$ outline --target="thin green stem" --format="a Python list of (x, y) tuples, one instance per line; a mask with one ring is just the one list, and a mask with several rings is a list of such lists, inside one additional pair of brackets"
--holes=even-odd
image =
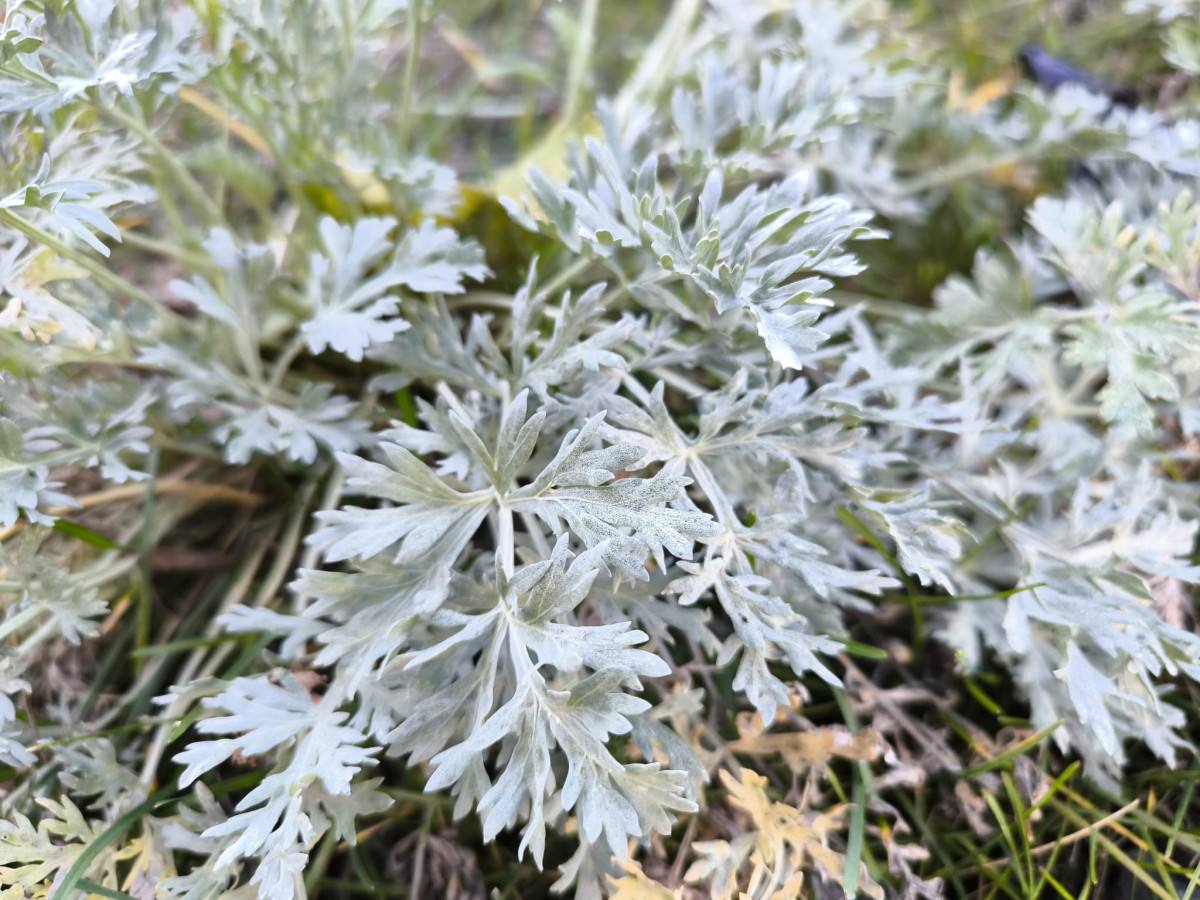
[(106, 848), (124, 836), (125, 832), (152, 812), (159, 806), (173, 799), (175, 788), (167, 787), (158, 791), (136, 806), (129, 810), (110, 825), (81, 852), (59, 883), (56, 896), (65, 898), (71, 896), (91, 866)]
[(172, 151), (163, 144), (146, 123), (118, 107), (93, 104), (97, 112), (110, 118), (140, 139), (154, 154), (156, 158), (195, 209), (197, 213), (211, 227), (225, 222), (225, 216), (206, 191)]
[(578, 277), (588, 270), (594, 262), (586, 258), (581, 258), (557, 274), (543, 286), (539, 286), (538, 291), (549, 296), (554, 294), (568, 286)]
[(44, 622), (17, 647), (17, 656), (22, 658), (27, 656), (39, 645), (58, 635), (60, 631), (60, 625), (54, 617)]
[(37, 617), (45, 608), (40, 604), (36, 604), (28, 607), (0, 624), (0, 640), (2, 640), (22, 627)]
[(301, 334), (297, 334), (289, 343), (276, 359), (266, 386), (266, 392), (268, 396), (279, 388), (291, 365), (305, 348), (305, 337)]
[[(187, 706), (186, 700), (176, 697), (166, 709), (163, 719), (169, 720), (158, 728), (146, 752), (140, 776), (141, 784), (148, 786), (154, 782), (159, 763), (166, 748), (171, 741), (178, 720)], [(223, 614), (242, 600), (251, 589), (254, 577), (268, 548), (268, 544), (265, 540), (246, 560), (231, 587), (223, 599), (219, 614)], [(208, 648), (198, 648), (189, 655), (176, 680), (182, 684), (191, 680), (202, 663)], [(214, 636), (221, 630), (214, 617), (206, 630), (208, 636)], [(163, 656), (158, 663), (163, 664), (167, 658)]]
[(79, 888), (91, 894), (116, 900), (135, 900), (131, 895), (120, 891), (86, 879), (80, 879), (78, 883)]
[[(850, 829), (843, 876), (843, 884), (847, 898), (856, 898), (860, 873), (860, 864), (864, 852), (865, 832), (865, 818), (868, 796), (874, 794), (873, 781), (869, 765), (859, 760), (855, 765), (851, 796), (852, 803)], [(859, 723), (851, 705), (843, 690), (835, 688), (834, 696), (848, 728), (855, 733), (860, 728)]]
[(652, 98), (672, 74), (694, 21), (703, 6), (702, 0), (676, 0), (662, 26), (651, 43), (642, 54), (640, 63), (621, 91), (615, 103), (619, 119), (624, 122), (634, 107)]
[(326, 834), (317, 851), (308, 864), (304, 879), (305, 890), (309, 898), (315, 898), (318, 894), (323, 880), (338, 844), (337, 832), (331, 828)]
[(152, 238), (135, 231), (126, 231), (121, 236), (124, 244), (177, 262), (191, 270), (217, 274), (222, 269), (207, 255), (189, 250), (172, 242)]
[(408, 24), (408, 33), (409, 43), (403, 78), (399, 122), (399, 143), (402, 152), (408, 152), (411, 147), (411, 122), (421, 42), (424, 28), (422, 0), (411, 0), (409, 7)]
[(82, 268), (101, 286), (119, 295), (125, 296), (151, 307), (160, 306), (152, 297), (47, 230), (10, 210), (0, 208), (0, 225), (6, 225)]
[[(329, 474), (315, 512), (337, 509), (340, 503), (345, 483), (344, 470), (339, 467), (332, 467), (326, 470)], [(315, 543), (308, 543), (302, 551), (296, 569), (311, 569), (316, 567), (320, 552)], [(298, 615), (303, 611), (307, 598), (301, 590), (292, 590), (291, 612)], [(314, 485), (320, 483), (322, 475), (318, 475), (313, 481)], [(302, 519), (306, 518), (308, 513), (303, 509), (299, 514)], [(313, 525), (314, 532), (320, 525)]]
[(591, 59), (596, 37), (596, 23), (599, 4), (599, 0), (583, 0), (583, 6), (580, 25), (569, 66), (562, 117), (568, 123), (575, 123), (580, 115), (585, 80)]

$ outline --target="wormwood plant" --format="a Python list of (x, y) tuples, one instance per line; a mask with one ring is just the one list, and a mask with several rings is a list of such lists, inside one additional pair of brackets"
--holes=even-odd
[[(1046, 739), (1100, 788), (1116, 789), (1131, 750), (1178, 763), (1200, 651), (1192, 619), (1200, 434), (1200, 128), (1181, 89), (1132, 110), (1071, 84), (1051, 92), (1007, 77), (968, 91), (951, 47), (927, 18), (882, 3), (762, 2), (645, 4), (646, 35), (634, 35), (622, 6), (407, 2), (8, 0), (0, 33), (0, 606), (1, 897), (288, 898), (381, 887), (388, 864), (411, 896), (444, 896), (432, 859), (435, 822), (462, 821), (463, 842), (557, 874), (554, 890), (596, 897), (792, 897), (833, 881), (848, 895), (934, 897), (963, 888), (961, 866), (937, 865), (910, 835), (920, 818), (883, 798), (950, 773), (970, 827), (987, 836), (999, 782), (971, 782)], [(889, 657), (945, 685), (1008, 677), (1018, 750), (940, 707), (984, 763), (905, 713), (888, 691)], [(1130, 4), (1114, 21), (1165, 33), (1159, 69), (1197, 70), (1177, 4)], [(1025, 799), (1005, 771), (1013, 808), (1047, 803), (1064, 783), (1024, 771)], [(376, 829), (419, 836), (410, 862), (388, 861)], [(816, 728), (814, 694), (840, 712), (841, 724)], [(948, 218), (967, 224), (929, 249)], [(865, 676), (845, 653), (873, 660)]]

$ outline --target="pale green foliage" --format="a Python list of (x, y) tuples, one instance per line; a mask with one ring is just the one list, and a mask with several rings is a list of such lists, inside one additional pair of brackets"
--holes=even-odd
[(104, 822), (89, 822), (69, 797), (59, 802), (48, 799), (38, 800), (43, 812), (37, 827), (33, 825), (27, 816), (19, 814), (11, 821), (0, 822), (0, 878), (7, 884), (31, 890), (62, 867), (71, 863), (104, 829)]
[[(373, 343), (384, 343), (409, 325), (401, 320), (379, 321), (399, 310), (392, 289), (402, 285), (417, 293), (460, 293), (464, 276), (480, 280), (488, 274), (479, 247), (460, 242), (452, 230), (435, 228), (430, 221), (407, 233), (398, 244), (388, 238), (397, 223), (391, 219), (362, 219), (351, 228), (325, 217), (319, 226), (325, 253), (313, 255), (308, 290), (315, 313), (302, 327), (309, 351), (317, 353), (329, 346), (358, 362)], [(387, 265), (368, 275), (386, 253), (391, 255)]]
[[(935, 634), (967, 669), (1000, 662), (1027, 698), (1034, 725), (1083, 758), (1093, 779), (1113, 778), (1128, 744), (1143, 742), (1167, 763), (1186, 745), (1168, 679), (1200, 676), (1200, 639), (1161, 600), (1200, 581), (1192, 468), (1200, 434), (1200, 125), (1186, 110), (1124, 110), (1076, 86), (1015, 88), (1003, 104), (949, 99), (944, 72), (886, 4), (713, 2), (691, 18), (669, 18), (670, 58), (640, 65), (594, 119), (581, 114), (533, 155), (526, 189), (491, 194), (493, 182), (463, 191), (451, 162), (482, 183), (462, 147), (494, 139), (463, 88), (464, 105), (441, 106), (406, 83), (430, 65), (408, 43), (447, 15), (422, 3), (205, 4), (204, 15), (139, 1), (8, 3), (0, 33), (0, 763), (29, 770), (0, 804), (0, 881), (40, 888), (163, 779), (187, 801), (148, 811), (133, 840), (105, 846), (83, 873), (108, 888), (191, 900), (293, 900), (319, 841), (353, 842), (362, 821), (390, 804), (383, 775), (405, 765), (476, 815), (486, 841), (520, 830), (519, 852), (541, 866), (550, 834), (572, 833), (580, 843), (557, 886), (592, 899), (631, 844), (698, 810), (714, 721), (753, 709), (766, 724), (790, 705), (799, 680), (840, 686), (849, 613), (936, 594)], [(105, 639), (131, 603), (143, 649), (154, 622), (155, 546), (211, 495), (275, 526), (258, 553), (241, 558), (217, 600), (176, 599), (217, 620), (185, 663), (142, 661), (115, 712), (63, 691), (47, 661), (52, 643)], [(1061, 189), (1029, 201), (1007, 242), (981, 246), (973, 267), (932, 290), (932, 308), (847, 293), (871, 283), (860, 256), (926, 219), (968, 182), (985, 208), (1009, 201), (986, 178), (1003, 167), (1050, 162), (1084, 167)], [(108, 539), (59, 522), (53, 508), (127, 502)], [(88, 723), (134, 709), (139, 727), (76, 747), (41, 742), (80, 737), (75, 711)], [(252, 757), (261, 778), (226, 808), (204, 784)], [(271, 648), (229, 667), (212, 643), (265, 634)], [(1171, 32), (1169, 60), (1195, 68), (1185, 24)], [(707, 855), (732, 885), (746, 855)], [(454, 44), (487, 92), (499, 76)], [(1166, 21), (1184, 4), (1132, 3)], [(155, 492), (169, 463), (178, 502)], [(732, 667), (713, 696), (711, 670)]]
[[(622, 134), (611, 110), (602, 110), (609, 141), (587, 140), (587, 157), (573, 156), (571, 181), (560, 189), (537, 172), (530, 173), (532, 194), (549, 218), (550, 231), (575, 251), (585, 247), (605, 257), (615, 248), (641, 248), (651, 253), (663, 270), (683, 277), (714, 301), (718, 313), (746, 312), (773, 359), (788, 368), (801, 368), (802, 355), (813, 350), (826, 336), (813, 326), (820, 315), (819, 297), (832, 285), (824, 276), (853, 276), (861, 269), (843, 247), (848, 240), (882, 236), (865, 226), (871, 216), (838, 197), (811, 198), (812, 175), (807, 170), (766, 189), (750, 186), (726, 199), (722, 171), (713, 167), (699, 185), (676, 184), (673, 193), (666, 192), (658, 177), (658, 160), (664, 138), (649, 129)], [(508, 209), (529, 227), (537, 227), (528, 214), (509, 202)], [(690, 209), (693, 214), (686, 230), (683, 224)], [(646, 145), (654, 149), (642, 157)]]

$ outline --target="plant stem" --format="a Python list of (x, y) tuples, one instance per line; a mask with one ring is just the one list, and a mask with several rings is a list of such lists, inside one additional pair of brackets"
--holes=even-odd
[(420, 47), (424, 28), (422, 0), (410, 0), (408, 20), (409, 45), (403, 78), (399, 124), (399, 145), (402, 153), (407, 153), (411, 147), (411, 120)]
[(1044, 162), (1069, 157), (1066, 152), (1035, 145), (984, 157), (969, 157), (955, 163), (932, 168), (903, 182), (900, 190), (901, 196), (909, 196), (986, 174), (997, 168), (1018, 165), (1028, 162)]
[(52, 233), (8, 209), (0, 209), (0, 224), (6, 225), (86, 270), (99, 285), (113, 292), (133, 299), (148, 306), (157, 308), (159, 305), (152, 297), (103, 266), (95, 260), (65, 242)]
[(116, 106), (93, 104), (97, 112), (107, 116), (139, 138), (154, 154), (157, 159), (201, 217), (210, 227), (226, 222), (224, 215), (205, 190), (171, 150), (164, 145), (147, 124)]
[(152, 238), (135, 231), (127, 231), (122, 233), (122, 240), (126, 245), (173, 260), (190, 269), (215, 274), (220, 273), (221, 269), (209, 256), (189, 250), (169, 242)]
[(266, 387), (266, 393), (268, 397), (280, 386), (290, 367), (303, 350), (305, 346), (305, 337), (301, 334), (297, 334), (289, 343), (276, 360)]
[[(141, 529), (139, 553), (140, 561), (140, 576), (137, 581), (136, 649), (149, 645), (154, 602), (153, 581), (153, 554), (155, 542), (155, 520), (156, 486), (159, 456), (159, 450), (152, 448), (149, 455), (147, 468), (149, 476), (144, 485), (143, 520)], [(135, 674), (141, 675), (145, 663), (139, 658), (134, 659)]]
[(599, 0), (584, 0), (580, 27), (570, 61), (562, 117), (568, 123), (575, 123), (579, 117), (585, 80), (594, 45)]
[(576, 278), (584, 273), (591, 267), (593, 261), (585, 257), (578, 260), (560, 272), (544, 285), (538, 287), (538, 292), (549, 296), (570, 285)]
[(17, 649), (17, 657), (24, 657), (28, 654), (39, 644), (46, 640), (58, 631), (58, 624), (53, 618), (43, 623), (20, 644)]
[(23, 610), (0, 624), (0, 641), (35, 618), (43, 609), (42, 604), (35, 604)]
[(664, 81), (671, 76), (682, 49), (683, 44), (702, 5), (702, 0), (676, 0), (658, 33), (642, 55), (639, 65), (618, 96), (615, 106), (620, 121), (625, 122), (633, 108), (656, 94)]
[(515, 571), (515, 538), (513, 512), (511, 507), (504, 502), (503, 498), (499, 498), (499, 534), (498, 538), (501, 546), (503, 571), (506, 577), (511, 578)]

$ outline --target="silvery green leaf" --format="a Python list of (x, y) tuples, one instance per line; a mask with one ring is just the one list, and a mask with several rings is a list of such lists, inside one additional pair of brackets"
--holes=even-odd
[(94, 196), (107, 190), (105, 183), (90, 179), (54, 180), (50, 178), (51, 165), (48, 153), (43, 158), (42, 164), (34, 179), (7, 196), (0, 198), (0, 210), (24, 210), (35, 218), (43, 218), (50, 227), (79, 239), (106, 258), (110, 250), (95, 236), (96, 232), (120, 242), (120, 232), (112, 221), (103, 211), (90, 204)]
[(397, 224), (392, 218), (366, 218), (347, 227), (326, 216), (319, 224), (324, 252), (312, 254), (307, 292), (315, 314), (301, 327), (310, 351), (317, 354), (329, 346), (358, 362), (371, 345), (385, 343), (410, 325), (397, 318), (399, 300), (393, 289), (403, 285), (415, 291), (460, 292), (462, 276), (479, 279), (488, 274), (478, 248), (460, 243), (449, 229), (437, 229), (427, 223), (404, 236), (397, 245), (391, 235)]
[(833, 685), (841, 682), (816, 655), (837, 653), (840, 645), (826, 637), (808, 632), (803, 616), (781, 598), (770, 593), (773, 584), (770, 579), (746, 571), (748, 564), (742, 554), (738, 564), (728, 557), (713, 555), (703, 563), (681, 562), (677, 566), (686, 574), (670, 584), (669, 589), (684, 604), (694, 603), (711, 589), (735, 628), (721, 647), (717, 659), (719, 665), (727, 664), (740, 652), (742, 656), (733, 684), (734, 689), (744, 691), (766, 721), (773, 721), (776, 705), (787, 704), (788, 688), (768, 669), (771, 659), (785, 658), (797, 675), (811, 670)]
[(9, 1), (6, 5), (3, 32), (0, 32), (0, 60), (8, 64), (19, 56), (33, 54), (43, 45), (42, 28), (45, 20), (39, 15), (30, 15), (20, 9), (20, 4)]
[(227, 711), (226, 715), (205, 719), (198, 723), (197, 730), (205, 734), (235, 733), (240, 737), (209, 741), (194, 742), (176, 756), (177, 761), (187, 766), (179, 782), (185, 787), (205, 772), (227, 759), (235, 750), (254, 755), (261, 754), (295, 737), (313, 725), (319, 717), (319, 710), (308, 693), (294, 684), (285, 687), (276, 685), (263, 678), (238, 678), (219, 696), (206, 698), (203, 703), (208, 709), (219, 708)]
[(28, 46), (7, 66), (4, 93), (8, 100), (0, 109), (9, 112), (29, 110), (41, 115), (57, 110), (92, 89), (112, 100), (116, 94), (129, 95), (135, 87), (145, 91), (170, 89), (195, 80), (206, 68), (207, 57), (198, 44), (199, 24), (191, 9), (154, 11), (123, 7), (111, 1), (64, 9), (44, 8), (36, 23), (43, 25), (40, 46)]
[(63, 784), (77, 796), (95, 797), (90, 808), (95, 809), (113, 808), (123, 802), (127, 802), (132, 798), (140, 800), (145, 793), (137, 774), (118, 761), (115, 749), (109, 740), (102, 738), (93, 738), (74, 746), (66, 745), (55, 749), (55, 755), (61, 761), (63, 768), (60, 778)]
[[(174, 758), (188, 766), (179, 782), (186, 785), (236, 752), (255, 755), (287, 748), (287, 762), (278, 766), (238, 802), (236, 814), (208, 825), (200, 838), (221, 840), (215, 865), (218, 869), (246, 857), (261, 857), (252, 884), (259, 884), (259, 896), (290, 897), (295, 874), (302, 871), (312, 840), (332, 823), (321, 811), (322, 801), (329, 797), (353, 796), (352, 778), (365, 766), (373, 763), (377, 748), (362, 747), (366, 736), (345, 724), (349, 714), (340, 710), (337, 691), (316, 699), (290, 673), (282, 672), (276, 685), (265, 677), (235, 679), (222, 693), (204, 700), (205, 707), (225, 710), (228, 714), (200, 720), (196, 727), (201, 733), (237, 736), (192, 743)], [(307, 791), (319, 780), (320, 790)]]
[[(235, 344), (241, 340), (256, 346), (261, 332), (263, 313), (278, 276), (274, 252), (266, 244), (242, 244), (226, 229), (213, 229), (201, 245), (221, 274), (220, 283), (215, 285), (202, 275), (196, 275), (190, 282), (175, 278), (170, 284), (171, 289), (203, 313), (230, 329), (226, 334)], [(239, 352), (246, 353), (245, 349), (239, 346)]]
[[(574, 301), (568, 291), (555, 313), (553, 332), (548, 340), (529, 340), (524, 346), (537, 346), (536, 355), (532, 360), (527, 355), (513, 361), (519, 384), (528, 386), (544, 397), (550, 396), (551, 388), (566, 384), (582, 372), (595, 373), (604, 368), (622, 370), (627, 368), (627, 361), (616, 349), (630, 339), (636, 326), (635, 320), (626, 316), (590, 334), (591, 327), (605, 312), (602, 302), (605, 284), (591, 286)], [(516, 300), (528, 305), (530, 309), (515, 308), (514, 313), (519, 312), (528, 320), (535, 320), (545, 313), (545, 298), (525, 298), (519, 293)], [(522, 344), (514, 342), (514, 355)]]
[[(803, 368), (803, 357), (815, 349), (826, 336), (813, 326), (820, 314), (820, 306), (805, 308), (833, 285), (822, 276), (855, 275), (862, 267), (841, 249), (846, 241), (881, 236), (865, 226), (871, 214), (855, 210), (842, 198), (809, 199), (810, 177), (802, 173), (764, 191), (751, 187), (711, 211), (705, 231), (684, 232), (674, 209), (666, 209), (659, 220), (645, 226), (653, 249), (664, 267), (689, 277), (714, 300), (720, 313), (739, 308), (749, 311), (773, 359), (788, 368)], [(722, 192), (719, 172), (714, 172), (705, 191), (718, 201)]]
[(256, 633), (260, 632), (285, 636), (279, 654), (282, 659), (294, 659), (307, 642), (322, 634), (326, 629), (325, 624), (297, 616), (283, 614), (260, 607), (248, 607), (238, 604), (217, 620), (228, 633)]
[(60, 483), (48, 481), (48, 467), (39, 461), (39, 455), (27, 451), (25, 437), (15, 423), (3, 417), (0, 421), (0, 526), (10, 528), (22, 514), (34, 522), (49, 524), (54, 521), (54, 517), (38, 509), (59, 505), (74, 506), (78, 504), (73, 499), (54, 490)]
[(536, 863), (542, 865), (544, 846), (544, 805), (547, 791), (554, 787), (554, 778), (551, 767), (551, 752), (553, 741), (544, 721), (535, 715), (524, 721), (518, 729), (515, 744), (502, 773), (480, 799), (478, 805), (486, 840), (492, 840), (503, 829), (511, 826), (519, 816), (521, 807), (527, 798), (531, 807), (529, 819), (519, 850), (521, 856), (528, 847)]
[[(342, 665), (351, 684), (366, 676), (379, 664), (403, 648), (412, 629), (424, 617), (432, 614), (444, 601), (449, 590), (450, 572), (448, 563), (402, 567), (378, 561), (365, 561), (358, 564), (362, 571), (348, 573), (301, 570), (301, 579), (293, 586), (301, 593), (315, 598), (306, 608), (298, 630), (311, 634), (324, 646), (314, 660), (316, 665)], [(452, 558), (453, 549), (436, 546), (428, 555), (430, 560)]]
[(29, 682), (22, 677), (25, 666), (11, 650), (0, 651), (0, 761), (15, 768), (23, 768), (36, 763), (36, 756), (26, 748), (23, 723), (18, 719), (14, 696), (30, 689)]
[(800, 517), (780, 514), (760, 520), (742, 536), (737, 539), (742, 550), (757, 559), (763, 559), (793, 572), (821, 598), (829, 599), (847, 589), (878, 596), (888, 589), (900, 587), (901, 583), (893, 577), (884, 575), (875, 569), (862, 571), (848, 570), (829, 561), (829, 551), (819, 545), (798, 536), (801, 525)]
[(1117, 739), (1105, 698), (1109, 696), (1119, 698), (1123, 696), (1115, 687), (1110, 679), (1101, 673), (1088, 659), (1074, 642), (1069, 642), (1067, 648), (1067, 663), (1060, 675), (1066, 682), (1070, 698), (1078, 711), (1081, 722), (1089, 727), (1107, 753), (1115, 755), (1118, 749)]
[(379, 446), (388, 461), (388, 466), (341, 453), (337, 458), (348, 474), (347, 485), (351, 491), (377, 497), (400, 505), (376, 509), (353, 507), (319, 514), (326, 527), (310, 536), (310, 543), (322, 550), (327, 560), (336, 561), (352, 558), (367, 559), (397, 544), (396, 563), (419, 558), (444, 539), (448, 539), (443, 560), (452, 560), (474, 533), (490, 508), (494, 495), (486, 491), (460, 493), (436, 477), (421, 460), (399, 445), (385, 442)]
[(912, 345), (922, 347), (926, 353), (934, 353), (938, 363), (966, 355), (983, 379), (982, 387), (987, 387), (1006, 376), (1028, 385), (1036, 378), (1036, 355), (1052, 347), (1054, 339), (1054, 318), (1037, 307), (1031, 275), (1015, 262), (1002, 255), (980, 250), (976, 255), (971, 280), (959, 276), (951, 277), (934, 292), (937, 313), (932, 317), (932, 324), (945, 331), (945, 337), (929, 347), (929, 316), (920, 323), (913, 321)]
[(676, 643), (678, 635), (683, 635), (714, 655), (720, 647), (720, 639), (711, 631), (717, 620), (709, 610), (696, 606), (682, 606), (665, 593), (670, 576), (656, 571), (646, 582), (633, 582), (619, 577), (605, 578), (593, 585), (589, 593), (589, 601), (595, 608), (603, 621), (628, 620), (647, 633), (657, 647), (665, 647)]
[(467, 278), (480, 282), (491, 273), (484, 263), (483, 250), (475, 242), (462, 240), (450, 228), (439, 228), (431, 221), (427, 220), (416, 228), (405, 233), (398, 244), (389, 267), (397, 281), (417, 293), (461, 293), (464, 289), (462, 282)]
[[(560, 538), (550, 559), (524, 566), (502, 580), (491, 608), (471, 616), (443, 610), (430, 618), (445, 636), (405, 658), (403, 682), (426, 695), (423, 701), (404, 713), (407, 720), (392, 732), (393, 751), (411, 753), (414, 761), (433, 756), (434, 771), (426, 790), (454, 787), (462, 811), (476, 798), (489, 836), (515, 823), (521, 814), (528, 818), (521, 852), (528, 847), (540, 863), (544, 842), (545, 804), (556, 786), (551, 752), (556, 744), (568, 761), (568, 778), (563, 784), (563, 808), (581, 803), (593, 838), (607, 832), (617, 852), (624, 836), (669, 827), (668, 811), (694, 808), (680, 793), (685, 788), (682, 772), (658, 773), (658, 767), (623, 766), (610, 755), (603, 742), (613, 733), (627, 733), (633, 727), (627, 717), (647, 709), (646, 702), (620, 691), (622, 686), (640, 689), (639, 676), (668, 674), (668, 667), (654, 655), (633, 647), (647, 638), (624, 623), (601, 626), (583, 626), (561, 622), (586, 596), (605, 556), (601, 547), (571, 558), (567, 536)], [(492, 783), (484, 768), (486, 750), (500, 741), (511, 747), (497, 779)], [(478, 662), (464, 678), (452, 676), (478, 652)], [(546, 678), (564, 679), (578, 672), (562, 690), (547, 683)], [(610, 788), (597, 781), (601, 771), (620, 781)], [(501, 700), (493, 698), (493, 685), (509, 685)]]
[[(569, 760), (568, 771), (562, 786), (562, 803), (565, 810), (576, 808), (584, 836), (591, 842), (604, 838), (614, 854), (623, 859), (626, 855), (628, 838), (647, 835), (652, 831), (668, 832), (673, 822), (672, 812), (690, 812), (696, 809), (695, 803), (684, 796), (685, 773), (673, 770), (661, 771), (658, 765), (618, 764), (601, 743), (610, 732), (623, 733), (632, 729), (625, 715), (645, 707), (613, 702), (626, 695), (602, 693), (614, 677), (604, 672), (599, 672), (577, 686), (566, 696), (555, 694), (548, 698), (547, 705), (551, 707), (550, 729)], [(606, 714), (603, 725), (592, 721), (602, 709)], [(606, 698), (598, 703), (597, 693)]]
[[(598, 254), (608, 256), (618, 249), (650, 251), (662, 269), (687, 278), (715, 301), (717, 311), (746, 310), (774, 359), (789, 368), (802, 368), (803, 360), (825, 337), (812, 326), (821, 312), (816, 302), (832, 285), (824, 276), (854, 275), (862, 269), (842, 247), (850, 240), (882, 236), (866, 226), (871, 216), (838, 197), (811, 198), (811, 176), (805, 171), (767, 189), (749, 186), (734, 198), (722, 204), (723, 178), (719, 169), (710, 170), (703, 186), (696, 186), (682, 202), (672, 199), (657, 180), (655, 154), (647, 155), (635, 171), (627, 152), (638, 140), (626, 138), (626, 147), (588, 138), (586, 158), (577, 159), (572, 180), (557, 193), (573, 211), (567, 215), (561, 201), (549, 201), (557, 234), (572, 226)], [(684, 212), (692, 201), (700, 207), (695, 221), (684, 229)], [(544, 178), (536, 182), (535, 191), (539, 197), (549, 193)]]
[(387, 364), (391, 368), (370, 381), (372, 389), (395, 390), (405, 387), (415, 380), (442, 382), (461, 390), (473, 390), (485, 394), (499, 396), (501, 392), (494, 373), (486, 360), (480, 358), (474, 337), (481, 330), (475, 322), (484, 323), (484, 318), (474, 318), (465, 336), (446, 306), (444, 298), (437, 298), (432, 307), (419, 303), (407, 312), (410, 328), (397, 332), (390, 342), (372, 346), (367, 352), (367, 358)]
[(101, 476), (117, 483), (145, 478), (143, 473), (131, 467), (129, 457), (142, 457), (150, 451), (148, 440), (154, 432), (145, 422), (147, 411), (155, 399), (154, 394), (136, 382), (115, 375), (111, 378), (81, 386), (72, 384), (52, 373), (35, 385), (22, 384), (6, 373), (0, 373), (0, 399), (16, 422), (48, 449), (53, 448), (56, 458), (89, 468), (98, 468)]
[(684, 784), (684, 796), (694, 798), (689, 790), (709, 781), (709, 774), (693, 749), (667, 724), (667, 720), (674, 716), (696, 717), (702, 714), (704, 692), (698, 689), (673, 693), (661, 703), (644, 713), (631, 717), (631, 738), (637, 745), (646, 759), (656, 758), (656, 748), (666, 753), (672, 769), (686, 771), (690, 777)]
[(639, 461), (643, 451), (627, 444), (587, 451), (598, 433), (603, 418), (602, 414), (589, 419), (582, 428), (568, 433), (556, 456), (529, 485), (511, 492), (507, 499), (514, 507), (534, 513), (557, 533), (562, 533), (562, 520), (590, 549), (604, 544), (604, 558), (631, 576), (643, 580), (647, 577), (641, 554), (648, 551), (662, 568), (664, 564), (664, 548), (680, 559), (691, 559), (694, 540), (714, 536), (719, 529), (706, 514), (669, 506), (680, 501), (688, 480), (662, 471), (649, 479), (625, 478), (614, 480), (616, 472)]
[(872, 499), (870, 494), (863, 494), (856, 504), (862, 511), (866, 521), (890, 537), (895, 542), (897, 559), (905, 571), (916, 576), (922, 585), (936, 584), (953, 595), (956, 591), (952, 573), (955, 562), (962, 554), (962, 540), (965, 530), (961, 522), (941, 512), (931, 496), (931, 484), (920, 490), (894, 498)]
[[(1173, 24), (1167, 29), (1163, 56), (1170, 64), (1181, 71), (1193, 76), (1200, 73), (1200, 36), (1193, 21), (1184, 20)], [(1178, 6), (1182, 4), (1171, 4)]]
[(1062, 311), (1063, 362), (1103, 372), (1106, 380), (1097, 393), (1102, 418), (1113, 423), (1122, 436), (1144, 438), (1152, 434), (1157, 402), (1179, 400), (1179, 364), (1162, 363), (1192, 354), (1200, 345), (1200, 326), (1189, 302), (1181, 302), (1177, 293), (1151, 276), (1151, 265), (1177, 271), (1172, 285), (1182, 285), (1177, 269), (1191, 239), (1185, 236), (1191, 229), (1187, 198), (1158, 210), (1166, 238), (1137, 234), (1117, 202), (1104, 207), (1081, 197), (1041, 198), (1030, 211), (1030, 221), (1047, 245), (1047, 258), (1063, 273), (1090, 314)]
[[(378, 777), (353, 784), (349, 794), (328, 793), (318, 784), (309, 789), (319, 807), (312, 814), (315, 829), (322, 831), (331, 826), (337, 838), (353, 847), (357, 842), (356, 819), (360, 816), (368, 816), (385, 811), (393, 804), (393, 800), (377, 788), (384, 780)], [(322, 820), (320, 813), (328, 815), (329, 823)]]
[(332, 385), (310, 383), (304, 387), (293, 408), (274, 403), (240, 411), (236, 404), (228, 404), (229, 418), (214, 430), (216, 441), (224, 443), (226, 458), (233, 462), (247, 462), (255, 451), (268, 454), (280, 453), (295, 462), (314, 463), (320, 446), (339, 453), (356, 449), (367, 442), (367, 429), (364, 424), (349, 417), (356, 404), (344, 397), (331, 396)]
[[(768, 390), (748, 386), (747, 370), (739, 369), (723, 387), (700, 398), (701, 415), (696, 435), (681, 430), (663, 402), (662, 383), (641, 400), (640, 407), (619, 397), (612, 399), (610, 419), (622, 428), (605, 428), (607, 439), (646, 447), (645, 462), (673, 460), (690, 476), (698, 480), (721, 517), (727, 517), (733, 504), (770, 496), (774, 500), (788, 494), (804, 506), (816, 498), (812, 490), (812, 473), (824, 470), (841, 479), (853, 481), (861, 476), (863, 462), (850, 451), (861, 442), (865, 432), (828, 420), (839, 413), (821, 398), (811, 395), (805, 380), (783, 381)], [(750, 468), (745, 464), (748, 457), (756, 464)]]

